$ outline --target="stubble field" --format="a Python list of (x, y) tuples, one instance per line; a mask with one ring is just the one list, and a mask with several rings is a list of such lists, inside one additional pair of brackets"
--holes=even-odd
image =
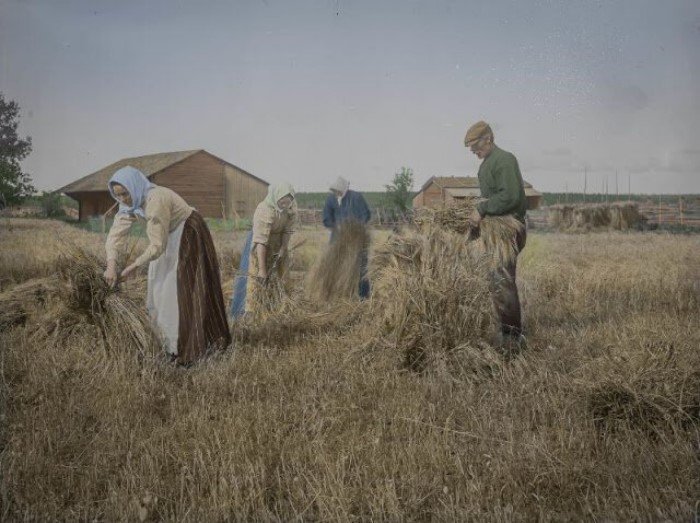
[[(158, 354), (139, 355), (128, 343), (105, 345), (91, 326), (75, 325), (69, 330), (56, 328), (52, 305), (39, 303), (23, 321), (10, 322), (0, 328), (0, 513), (5, 520), (195, 521), (382, 520), (690, 520), (698, 515), (700, 494), (700, 236), (629, 233), (573, 235), (531, 233), (518, 265), (528, 349), (509, 359), (483, 344), (462, 355), (470, 364), (433, 367), (418, 373), (403, 366), (400, 351), (366, 345), (361, 321), (270, 341), (250, 339), (191, 368), (176, 368)], [(80, 245), (101, 257), (104, 237), (54, 222), (12, 219), (0, 221), (0, 291), (4, 296), (33, 279), (53, 276), (65, 244)], [(242, 239), (216, 233), (225, 293), (228, 297)], [(304, 229), (305, 244), (294, 252), (293, 269), (306, 272), (327, 237), (322, 231)], [(143, 296), (143, 280), (128, 283), (121, 292)], [(375, 245), (386, 239), (386, 233), (374, 232)]]

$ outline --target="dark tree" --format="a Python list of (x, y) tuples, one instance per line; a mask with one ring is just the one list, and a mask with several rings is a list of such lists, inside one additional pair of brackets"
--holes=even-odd
[(30, 153), (32, 148), (30, 136), (22, 139), (18, 136), (17, 131), (19, 120), (19, 105), (14, 101), (6, 101), (2, 93), (0, 93), (0, 206), (20, 203), (27, 197), (33, 194), (35, 190), (29, 175), (22, 172), (20, 164)]

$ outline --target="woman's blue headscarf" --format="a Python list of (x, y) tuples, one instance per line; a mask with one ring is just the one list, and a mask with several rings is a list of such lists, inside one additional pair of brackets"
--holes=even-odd
[(126, 188), (130, 195), (132, 202), (131, 208), (121, 203), (120, 202), (118, 213), (131, 214), (135, 214), (145, 218), (145, 214), (143, 207), (147, 193), (151, 188), (156, 187), (146, 177), (142, 172), (131, 166), (126, 166), (116, 171), (108, 182), (108, 188), (113, 198), (118, 201), (113, 192), (113, 184), (119, 184)]

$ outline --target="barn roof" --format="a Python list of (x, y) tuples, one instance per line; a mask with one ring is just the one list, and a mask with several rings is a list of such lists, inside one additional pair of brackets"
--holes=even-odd
[[(478, 177), (457, 177), (453, 176), (447, 177), (439, 177), (433, 176), (422, 186), (420, 192), (424, 191), (427, 188), (433, 183), (444, 189), (464, 189), (479, 188)], [(524, 189), (532, 189), (532, 185), (524, 180)]]
[(266, 184), (268, 183), (246, 171), (215, 156), (202, 149), (182, 151), (160, 153), (122, 159), (71, 183), (57, 190), (57, 192), (68, 193), (107, 191), (107, 183), (116, 170), (126, 166), (131, 166), (141, 171), (149, 178), (161, 171), (198, 153), (203, 152), (239, 170), (257, 180)]
[(445, 189), (448, 194), (453, 197), (458, 198), (463, 198), (469, 196), (475, 195), (479, 195), (480, 193), (478, 186), (476, 187), (449, 188)]

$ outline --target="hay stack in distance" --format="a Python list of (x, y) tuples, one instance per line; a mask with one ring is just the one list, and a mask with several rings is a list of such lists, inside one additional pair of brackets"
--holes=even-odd
[(608, 204), (598, 204), (554, 205), (549, 207), (549, 224), (558, 230), (565, 231), (587, 231), (597, 229), (628, 230), (637, 227), (642, 222), (643, 218), (639, 210), (638, 204), (630, 202), (616, 202)]

